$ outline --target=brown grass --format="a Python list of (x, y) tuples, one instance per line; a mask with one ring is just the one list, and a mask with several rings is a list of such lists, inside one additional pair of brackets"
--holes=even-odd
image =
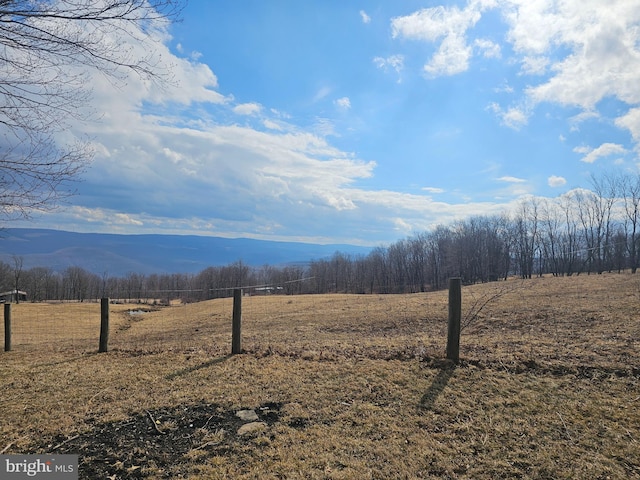
[[(14, 305), (14, 351), (1, 354), (0, 449), (8, 453), (58, 452), (79, 453), (83, 463), (80, 478), (96, 478), (96, 471), (112, 478), (307, 478), (312, 479), (371, 478), (640, 478), (640, 347), (640, 276), (609, 275), (519, 280), (463, 288), (464, 317), (474, 319), (462, 332), (460, 366), (443, 361), (446, 338), (447, 293), (376, 296), (337, 295), (252, 297), (243, 299), (243, 355), (230, 356), (231, 299), (168, 307), (140, 315), (126, 313), (137, 306), (113, 305), (109, 354), (97, 354), (99, 305)], [(256, 409), (268, 427), (246, 437), (236, 437), (235, 410)], [(479, 311), (471, 307), (498, 295)]]

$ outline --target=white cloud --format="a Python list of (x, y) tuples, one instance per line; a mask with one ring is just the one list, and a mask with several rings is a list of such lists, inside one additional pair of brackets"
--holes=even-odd
[[(164, 232), (289, 239), (293, 237), (308, 241), (327, 241), (362, 242), (362, 232), (376, 230), (378, 239), (397, 235), (395, 219), (400, 218), (414, 231), (429, 228), (433, 224), (501, 209), (497, 204), (470, 204), (462, 206), (432, 201), (429, 197), (382, 190), (366, 190), (352, 186), (360, 179), (371, 178), (377, 164), (357, 159), (351, 154), (332, 147), (324, 138), (277, 122), (282, 115), (274, 115), (273, 122), (280, 130), (262, 132), (246, 126), (220, 125), (204, 118), (190, 126), (183, 126), (184, 121), (145, 115), (130, 105), (130, 111), (117, 111), (94, 132), (96, 139), (104, 148), (86, 178), (84, 192), (77, 199), (85, 204), (60, 212), (54, 221), (57, 228), (86, 229), (86, 221), (92, 221), (90, 230), (126, 233)], [(94, 192), (106, 184), (112, 185), (110, 195), (118, 193), (117, 204), (113, 205)], [(325, 225), (333, 225), (335, 234), (325, 237)], [(121, 121), (134, 116), (135, 122)], [(109, 111), (109, 103), (99, 107)], [(46, 215), (40, 225), (46, 226)], [(439, 189), (426, 189), (436, 194)]]
[(552, 175), (548, 178), (547, 182), (549, 186), (554, 188), (564, 186), (567, 182), (565, 178), (564, 177)]
[(615, 123), (618, 127), (627, 129), (630, 133), (636, 143), (640, 143), (640, 108), (632, 108), (624, 115), (618, 118)]
[(498, 87), (494, 88), (494, 92), (497, 93), (505, 93), (510, 94), (514, 93), (514, 89), (506, 80)]
[(137, 214), (126, 214), (113, 210), (101, 208), (90, 208), (78, 206), (70, 206), (64, 210), (63, 214), (55, 215), (58, 219), (62, 218), (64, 223), (77, 224), (79, 221), (80, 225), (86, 222), (93, 224), (104, 225), (108, 228), (104, 231), (119, 231), (121, 228), (126, 229), (132, 227), (140, 227), (146, 224)]
[(162, 152), (172, 163), (177, 164), (183, 160), (183, 155), (170, 149), (166, 147), (162, 148)]
[(376, 57), (372, 60), (376, 66), (386, 72), (391, 68), (398, 74), (398, 83), (402, 83), (401, 73), (404, 68), (404, 59), (405, 59), (403, 55), (397, 54), (399, 55), (393, 55), (386, 58), (380, 57)]
[[(375, 173), (376, 163), (332, 146), (326, 139), (338, 130), (330, 118), (311, 118), (311, 127), (295, 127), (290, 114), (255, 103), (235, 104), (232, 96), (219, 93), (217, 76), (193, 54), (187, 59), (173, 56), (163, 44), (156, 47), (163, 65), (174, 74), (173, 82), (161, 89), (133, 75), (117, 89), (99, 75), (92, 77), (96, 98), (94, 108), (104, 114), (99, 124), (71, 126), (78, 136), (87, 133), (98, 148), (95, 164), (87, 174), (77, 206), (63, 212), (72, 221), (70, 213), (83, 214), (97, 225), (116, 221), (115, 230), (163, 228), (175, 232), (230, 234), (248, 236), (290, 237), (303, 232), (314, 240), (324, 233), (320, 225), (330, 223), (336, 232), (332, 239), (364, 239), (363, 230), (380, 229), (379, 239), (395, 226), (409, 233), (456, 218), (501, 211), (505, 205), (497, 202), (458, 204), (433, 201), (428, 194), (444, 193), (443, 188), (425, 187), (419, 196), (360, 186)], [(526, 79), (530, 86), (525, 99), (511, 99), (508, 107), (493, 102), (488, 108), (508, 127), (518, 129), (526, 125), (534, 103), (543, 101), (580, 106), (584, 112), (572, 118), (575, 124), (597, 115), (598, 101), (609, 95), (629, 104), (630, 110), (621, 114), (614, 124), (629, 131), (636, 142), (640, 142), (640, 94), (636, 86), (640, 62), (637, 2), (599, 2), (500, 0), (500, 6), (505, 9), (513, 51), (483, 37), (478, 39), (472, 34), (484, 11), (497, 3), (469, 0), (465, 7), (435, 7), (392, 20), (393, 37), (434, 44), (422, 63), (428, 76), (451, 75), (467, 70), (473, 56), (491, 58), (515, 54), (522, 74), (543, 76)], [(599, 148), (576, 148), (586, 161), (629, 153), (621, 144), (604, 143)], [(317, 115), (329, 115), (332, 100), (340, 108), (349, 108), (352, 102), (326, 86), (318, 89), (314, 101), (324, 100), (329, 109)], [(529, 182), (515, 176), (499, 177), (508, 198), (528, 192)], [(403, 54), (372, 59), (377, 68), (399, 74), (406, 68)], [(243, 126), (225, 124), (225, 119), (238, 120), (234, 115), (256, 115)], [(546, 180), (551, 187), (566, 185), (566, 179), (553, 175)], [(513, 94), (515, 89), (505, 82), (498, 92)], [(100, 194), (109, 185), (109, 200)], [(371, 18), (362, 10), (362, 22)]]
[(319, 88), (315, 95), (314, 94), (313, 101), (314, 103), (322, 100), (331, 94), (332, 90), (329, 86), (324, 86)]
[(400, 235), (407, 235), (411, 234), (414, 229), (414, 225), (405, 219), (401, 218), (397, 218), (393, 220), (394, 230)]
[(472, 54), (472, 48), (466, 44), (465, 38), (459, 36), (451, 35), (443, 39), (439, 49), (428, 63), (424, 65), (424, 71), (431, 76), (437, 76), (444, 75), (448, 76), (457, 74), (468, 70), (468, 64)]
[(573, 127), (577, 128), (579, 124), (591, 119), (595, 119), (600, 117), (599, 113), (593, 110), (588, 110), (580, 113), (570, 118), (569, 121), (572, 126)]
[[(408, 15), (392, 18), (391, 23), (392, 36), (433, 44), (434, 51), (424, 65), (424, 72), (430, 77), (459, 74), (468, 70), (473, 55), (482, 55), (487, 58), (498, 58), (502, 53), (502, 47), (492, 40), (473, 36), (475, 27), (488, 9), (498, 7), (507, 27), (505, 38), (513, 52), (513, 60), (520, 64), (520, 74), (536, 78), (524, 91), (526, 97), (519, 103), (528, 106), (503, 109), (494, 104), (491, 108), (504, 125), (517, 130), (526, 124), (529, 115), (537, 104), (544, 102), (580, 108), (584, 111), (573, 118), (572, 131), (577, 131), (579, 122), (597, 115), (599, 103), (606, 98), (614, 98), (630, 109), (620, 114), (615, 124), (630, 131), (635, 143), (640, 143), (640, 127), (635, 110), (640, 104), (640, 90), (637, 86), (640, 75), (640, 9), (636, 0), (587, 1), (581, 0), (516, 0), (484, 1), (468, 0), (464, 6), (439, 6), (418, 10)], [(382, 66), (383, 62), (377, 59), (377, 65)]]
[(575, 153), (586, 154), (590, 153), (593, 149), (590, 147), (582, 146), (578, 146), (580, 147), (575, 147), (573, 150)]
[(556, 13), (553, 2), (549, 0), (536, 1), (516, 0), (509, 0), (502, 3), (503, 9), (502, 13), (511, 28), (508, 33), (508, 39), (513, 45), (516, 52), (532, 55), (542, 55), (549, 49), (559, 28), (560, 17)]
[(448, 8), (441, 6), (423, 9), (407, 16), (393, 18), (391, 23), (393, 37), (401, 37), (432, 42), (444, 37), (463, 35), (469, 27), (473, 26), (480, 18), (480, 12), (475, 9), (466, 8), (468, 9), (461, 10), (456, 7)]
[(194, 51), (190, 53), (189, 57), (192, 61), (196, 62), (200, 60), (200, 58), (204, 55), (200, 52), (198, 51)]
[(550, 61), (549, 57), (541, 56), (523, 56), (521, 63), (521, 70), (522, 74), (531, 75), (541, 75), (545, 74), (549, 65)]
[[(510, 27), (508, 37), (517, 53), (523, 56), (523, 70), (531, 71), (531, 58), (541, 58), (550, 57), (552, 76), (541, 84), (530, 87), (528, 94), (538, 102), (547, 101), (593, 109), (600, 100), (608, 96), (613, 96), (629, 104), (640, 104), (640, 92), (637, 87), (637, 79), (640, 74), (640, 46), (638, 42), (640, 15), (640, 10), (635, 0), (615, 0), (607, 2), (592, 1), (588, 2), (574, 0), (561, 2), (518, 0), (509, 0), (504, 3), (503, 13)], [(562, 57), (551, 60), (551, 55), (557, 56), (559, 52), (565, 52)]]
[(326, 137), (332, 135), (336, 135), (335, 127), (334, 123), (331, 119), (327, 118), (317, 117), (314, 124), (312, 128), (314, 133), (319, 136)]
[[(315, 125), (305, 128), (292, 126), (289, 114), (253, 103), (234, 104), (230, 98), (217, 92), (217, 76), (205, 65), (175, 57), (162, 45), (156, 45), (167, 65), (173, 65), (175, 82), (160, 88), (131, 74), (116, 86), (95, 71), (90, 73), (95, 90), (93, 106), (102, 116), (94, 123), (73, 123), (64, 135), (89, 136), (97, 147), (94, 163), (86, 173), (73, 207), (58, 213), (54, 224), (79, 230), (91, 220), (92, 229), (126, 232), (172, 231), (225, 234), (254, 237), (266, 234), (291, 238), (304, 232), (313, 238), (325, 233), (325, 224), (336, 224), (335, 214), (343, 215), (339, 230), (331, 240), (340, 238), (361, 239), (362, 205), (369, 207), (380, 202), (382, 196), (354, 190), (351, 186), (359, 180), (371, 177), (376, 164), (330, 145), (324, 137), (335, 132), (331, 119), (318, 118)], [(231, 125), (235, 115), (258, 115), (254, 126)], [(332, 93), (329, 87), (318, 89), (316, 100), (324, 99)], [(347, 96), (335, 101), (340, 108), (349, 108), (351, 103)]]
[[(189, 55), (189, 59), (195, 62), (196, 62), (202, 57), (202, 53), (198, 51), (192, 51)], [(182, 55), (184, 55), (185, 51), (183, 46), (181, 43), (177, 43), (175, 49), (176, 47), (176, 51)]]
[(489, 40), (485, 39), (476, 39), (474, 43), (475, 47), (480, 50), (485, 58), (501, 58), (501, 49), (500, 45)]
[(527, 115), (523, 109), (512, 107), (506, 110), (503, 110), (498, 103), (493, 103), (487, 108), (500, 118), (501, 124), (518, 131), (520, 128), (528, 123), (528, 119)]
[(233, 110), (236, 114), (243, 115), (249, 115), (247, 116), (258, 114), (262, 110), (262, 106), (257, 103), (245, 103), (234, 106)]
[(528, 122), (527, 116), (521, 109), (515, 108), (509, 108), (502, 116), (503, 122), (508, 126), (513, 129), (517, 129), (524, 125)]
[[(583, 121), (606, 116), (598, 110), (603, 99), (612, 99), (620, 103), (618, 117), (615, 121), (616, 126), (630, 131), (637, 150), (640, 150), (640, 114), (635, 111), (640, 103), (640, 91), (637, 87), (640, 76), (640, 10), (636, 0), (613, 0), (606, 2), (573, 0), (555, 1), (503, 0), (501, 4), (502, 15), (508, 26), (507, 39), (510, 43), (521, 66), (521, 74), (541, 76), (539, 81), (530, 84), (525, 93), (530, 109), (539, 103), (546, 102), (572, 107), (578, 107), (583, 111), (569, 119), (571, 132), (578, 132)], [(603, 156), (627, 153), (610, 143), (584, 153), (583, 162), (592, 163)]]
[(170, 70), (173, 77), (172, 82), (163, 86), (159, 86), (155, 83), (145, 82), (132, 76), (128, 78), (127, 90), (132, 90), (136, 82), (140, 93), (149, 101), (159, 104), (170, 102), (176, 102), (186, 105), (196, 102), (203, 102), (219, 104), (229, 101), (229, 99), (215, 90), (218, 86), (217, 78), (207, 65), (175, 57), (169, 58), (170, 52), (165, 48), (164, 54), (167, 62), (166, 68)]
[(114, 217), (113, 223), (121, 225), (129, 225), (140, 226), (144, 224), (141, 221), (136, 219), (129, 215), (121, 213), (115, 213), (113, 217)]
[(267, 129), (280, 131), (284, 130), (284, 127), (278, 123), (274, 121), (269, 119), (265, 119), (264, 121), (263, 119), (263, 124)]
[(512, 183), (524, 183), (527, 181), (526, 180), (519, 178), (511, 176), (504, 176), (497, 179), (498, 180), (503, 182)]
[(404, 67), (404, 56), (399, 54), (397, 55), (393, 55), (386, 58), (380, 57), (375, 57), (373, 60), (377, 67), (386, 70), (390, 68), (394, 69), (397, 73), (400, 73)]
[(623, 155), (627, 153), (627, 150), (622, 145), (610, 143), (605, 143), (594, 149), (590, 147), (578, 147), (574, 148), (574, 152), (586, 155), (581, 160), (582, 162), (589, 163), (593, 163), (603, 157), (607, 157), (613, 155)]
[(336, 106), (342, 109), (347, 110), (351, 108), (351, 103), (349, 98), (347, 97), (343, 97), (336, 100), (335, 101)]
[(274, 116), (280, 119), (290, 119), (291, 117), (291, 115), (287, 113), (274, 108), (271, 108), (270, 111)]
[[(472, 47), (467, 43), (466, 33), (480, 20), (483, 11), (496, 5), (494, 1), (470, 1), (465, 8), (461, 10), (457, 7), (450, 8), (441, 6), (423, 9), (406, 16), (392, 18), (391, 22), (392, 34), (394, 38), (400, 37), (433, 43), (441, 41), (437, 51), (424, 66), (424, 71), (431, 76), (453, 75), (467, 70), (473, 51)], [(478, 40), (477, 46), (486, 55), (499, 55), (499, 50), (495, 44), (486, 40)]]
[(361, 17), (361, 19), (364, 24), (368, 24), (371, 22), (371, 18), (364, 10), (360, 10), (359, 13)]
[[(171, 151), (181, 150), (181, 157), (190, 159), (189, 169), (196, 175), (188, 175), (184, 169), (175, 169), (175, 156), (169, 156), (169, 163), (165, 164), (156, 157), (146, 170), (144, 162), (138, 162), (133, 171), (120, 173), (120, 186), (130, 185), (129, 197), (136, 198), (135, 208), (158, 216), (162, 210), (168, 217), (174, 212), (189, 211), (198, 216), (205, 215), (213, 205), (220, 205), (224, 198), (241, 198), (243, 191), (251, 192), (250, 198), (257, 196), (263, 206), (283, 201), (292, 202), (303, 201), (307, 204), (339, 210), (355, 208), (352, 200), (343, 189), (356, 179), (370, 176), (375, 164), (358, 161), (332, 147), (319, 137), (304, 132), (277, 134), (256, 131), (247, 127), (223, 126), (201, 131), (167, 128), (157, 132), (149, 125), (145, 149), (151, 149), (149, 142), (171, 145)], [(111, 161), (124, 162), (130, 157), (126, 152), (121, 152)], [(154, 194), (145, 198), (146, 183), (154, 190)], [(141, 177), (147, 178), (149, 182), (141, 181)], [(162, 203), (162, 198), (171, 201)], [(138, 141), (143, 139), (141, 131)]]

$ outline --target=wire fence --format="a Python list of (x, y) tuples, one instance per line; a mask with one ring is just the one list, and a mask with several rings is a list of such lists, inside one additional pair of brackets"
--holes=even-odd
[[(242, 299), (242, 342), (244, 350), (263, 353), (275, 352), (295, 354), (339, 348), (347, 350), (358, 343), (362, 345), (364, 336), (391, 338), (401, 335), (418, 335), (430, 321), (446, 331), (446, 292), (429, 297), (425, 294), (379, 295), (357, 295), (341, 294), (319, 295), (285, 295), (265, 293), (250, 287)], [(109, 306), (109, 350), (154, 352), (165, 351), (204, 351), (226, 353), (231, 349), (233, 298), (226, 297), (213, 300), (191, 303), (172, 302), (169, 306), (161, 306), (150, 303), (132, 303), (112, 302)], [(23, 303), (11, 305), (11, 327), (12, 351), (44, 350), (89, 352), (97, 350), (101, 326), (100, 302), (66, 303)], [(4, 336), (4, 324), (0, 324), (0, 331)], [(361, 337), (357, 343), (353, 337)]]
[[(616, 369), (626, 365), (640, 349), (640, 276), (611, 274), (574, 277), (551, 277), (467, 286), (463, 288), (461, 356), (471, 361), (508, 363), (534, 361), (579, 364), (606, 364)], [(242, 346), (244, 351), (258, 356), (279, 355), (321, 360), (363, 356), (371, 358), (390, 359), (443, 357), (447, 335), (447, 292), (383, 295), (328, 294), (324, 295), (287, 295), (271, 293), (249, 288), (242, 300)], [(109, 351), (134, 353), (175, 352), (198, 352), (215, 357), (231, 353), (233, 298), (220, 298), (196, 303), (173, 302), (167, 306), (139, 303), (110, 303)], [(11, 337), (13, 352), (56, 351), (88, 353), (98, 351), (101, 320), (99, 302), (81, 303), (20, 303), (11, 306)], [(4, 325), (0, 322), (0, 338), (4, 337)]]

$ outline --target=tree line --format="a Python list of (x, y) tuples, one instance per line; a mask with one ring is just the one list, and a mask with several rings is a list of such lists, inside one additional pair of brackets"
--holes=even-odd
[(367, 255), (352, 255), (336, 252), (331, 258), (314, 260), (305, 265), (251, 267), (240, 261), (225, 266), (209, 267), (196, 274), (157, 274), (145, 275), (133, 272), (123, 277), (94, 274), (80, 267), (70, 267), (60, 273), (45, 267), (22, 269), (22, 259), (15, 256), (12, 263), (0, 262), (0, 290), (5, 291), (16, 289), (27, 291), (30, 301), (59, 300), (82, 301), (107, 297), (125, 301), (138, 300), (165, 302), (175, 299), (194, 301), (230, 296), (233, 288), (248, 287), (247, 292), (292, 294), (313, 293), (414, 293), (445, 288), (450, 277), (460, 277), (465, 284), (495, 281), (516, 275), (524, 279), (545, 274), (566, 276), (628, 270), (636, 274), (640, 252), (640, 174), (618, 174), (591, 178), (591, 189), (576, 189), (553, 199), (530, 197), (521, 200), (512, 212), (498, 215), (474, 216), (402, 239), (390, 245), (373, 248)]

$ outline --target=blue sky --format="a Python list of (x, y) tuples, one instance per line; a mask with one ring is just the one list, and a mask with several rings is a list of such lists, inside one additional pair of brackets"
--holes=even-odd
[(172, 78), (162, 87), (132, 75), (123, 82), (113, 82), (93, 72), (93, 121), (74, 122), (63, 138), (90, 138), (96, 154), (68, 206), (16, 226), (49, 227), (78, 231), (122, 233), (176, 233), (326, 243), (385, 244), (460, 218), (509, 211), (526, 195), (556, 198), (576, 188), (589, 186), (589, 175), (620, 171), (638, 172), (640, 132), (640, 14), (636, 0), (546, 0), (390, 1), (190, 0), (179, 23), (170, 26), (153, 42), (144, 46)]

